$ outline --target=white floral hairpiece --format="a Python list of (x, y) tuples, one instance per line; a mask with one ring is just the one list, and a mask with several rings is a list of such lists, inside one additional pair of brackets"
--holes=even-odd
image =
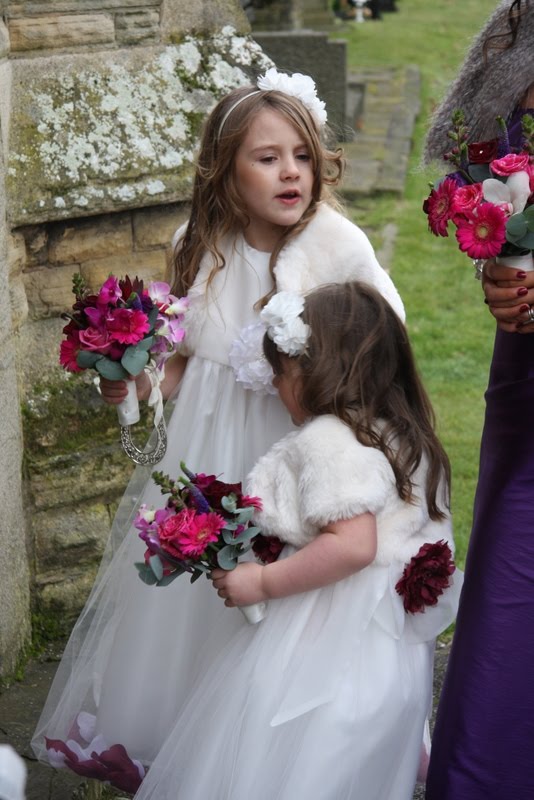
[(276, 68), (272, 67), (264, 75), (259, 77), (257, 81), (257, 89), (241, 97), (227, 110), (220, 124), (218, 132), (219, 138), (227, 120), (237, 106), (249, 98), (260, 93), (260, 91), (278, 91), (297, 98), (307, 107), (319, 128), (327, 122), (327, 115), (325, 103), (318, 98), (315, 83), (311, 77), (300, 73), (289, 75), (278, 72)]
[(260, 317), (266, 328), (268, 334), (279, 350), (290, 356), (301, 355), (305, 350), (311, 330), (310, 326), (303, 321), (300, 315), (304, 308), (304, 298), (300, 295), (287, 291), (275, 293), (261, 312)]

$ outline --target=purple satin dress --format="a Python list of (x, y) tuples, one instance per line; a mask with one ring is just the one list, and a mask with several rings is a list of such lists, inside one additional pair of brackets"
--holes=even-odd
[(426, 796), (427, 800), (534, 800), (534, 335), (509, 334), (497, 331), (486, 401), (486, 416), (481, 448), (479, 481), (475, 500), (474, 519), (455, 634), (434, 733)]

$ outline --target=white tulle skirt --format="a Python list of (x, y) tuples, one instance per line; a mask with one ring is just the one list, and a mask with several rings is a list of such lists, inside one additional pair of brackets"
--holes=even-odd
[[(148, 766), (158, 753), (189, 695), (205, 658), (203, 654), (206, 645), (212, 658), (246, 622), (238, 609), (227, 609), (205, 578), (191, 585), (187, 576), (180, 577), (167, 587), (149, 587), (141, 582), (133, 563), (142, 560), (145, 548), (131, 522), (141, 501), (160, 508), (166, 500), (151, 479), (151, 469), (138, 467), (134, 474), (115, 519), (110, 541), (92, 593), (72, 633), (31, 743), (38, 758), (49, 761), (44, 738), (66, 740), (71, 735), (74, 723), (81, 711), (97, 718), (95, 732), (109, 745), (122, 743), (131, 757)], [(276, 395), (262, 396), (240, 388), (229, 366), (197, 357), (190, 358), (168, 425), (169, 449), (158, 469), (177, 477), (181, 459), (194, 471), (217, 474), (230, 483), (243, 479), (259, 456), (292, 428), (289, 416)]]
[(314, 800), (411, 800), (419, 764), (425, 725), (431, 707), (434, 636), (453, 619), (461, 580), (460, 575), (437, 606), (417, 615), (406, 615), (394, 587), (402, 565), (387, 567), (372, 566), (335, 585), (269, 603), (267, 618), (255, 627), (242, 626), (229, 640), (222, 651), (212, 649), (208, 640), (198, 669), (197, 680), (165, 744), (136, 795), (136, 800)]

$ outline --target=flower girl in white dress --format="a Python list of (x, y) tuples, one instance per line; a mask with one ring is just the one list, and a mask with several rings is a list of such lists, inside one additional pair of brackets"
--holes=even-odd
[[(240, 481), (271, 445), (293, 428), (289, 416), (270, 383), (271, 372), (262, 356), (257, 324), (262, 302), (279, 289), (303, 293), (322, 283), (360, 279), (376, 287), (403, 318), (403, 306), (389, 276), (380, 267), (366, 235), (329, 204), (328, 186), (340, 176), (341, 156), (325, 149), (320, 135), (326, 114), (309, 77), (280, 75), (272, 69), (254, 86), (237, 89), (217, 104), (207, 121), (199, 156), (189, 223), (177, 235), (174, 294), (189, 296), (184, 349), (167, 362), (162, 394), (176, 400), (168, 420), (169, 449), (158, 469), (177, 478), (181, 459), (194, 471), (219, 474), (228, 482)], [(124, 791), (135, 791), (183, 708), (203, 662), (202, 644), (209, 641), (211, 658), (245, 622), (239, 612), (223, 607), (205, 579), (192, 585), (184, 577), (162, 590), (141, 583), (132, 564), (143, 559), (143, 545), (131, 523), (141, 502), (158, 507), (162, 497), (146, 468), (137, 468), (117, 515), (108, 547), (94, 589), (74, 629), (37, 728), (33, 745), (38, 758), (114, 784)], [(108, 402), (120, 402), (125, 394), (125, 382), (102, 381), (103, 395)], [(145, 399), (151, 390), (145, 373), (138, 380), (138, 394)]]
[(213, 570), (212, 582), (228, 607), (267, 601), (267, 617), (257, 626), (244, 626), (217, 652), (206, 642), (202, 669), (175, 726), (135, 797), (140, 800), (411, 800), (421, 758), (425, 724), (431, 706), (433, 639), (454, 617), (461, 580), (452, 560), (453, 541), (448, 507), (449, 461), (433, 430), (431, 407), (417, 374), (405, 327), (376, 290), (357, 282), (320, 287), (304, 298), (284, 291), (274, 296), (261, 314), (266, 325), (265, 354), (274, 369), (279, 395), (298, 427), (258, 460), (249, 477), (247, 491), (262, 498), (263, 508), (255, 517), (266, 536), (277, 536), (286, 544), (278, 560), (267, 564), (244, 562), (231, 571)]

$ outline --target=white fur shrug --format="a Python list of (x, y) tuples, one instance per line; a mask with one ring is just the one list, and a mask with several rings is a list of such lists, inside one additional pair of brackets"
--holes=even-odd
[(377, 449), (362, 445), (347, 426), (334, 416), (326, 415), (315, 418), (274, 445), (255, 465), (247, 480), (247, 492), (262, 499), (263, 511), (257, 513), (256, 521), (265, 535), (274, 535), (299, 548), (311, 541), (327, 523), (369, 512), (376, 516), (378, 548), (375, 563), (385, 567), (394, 561), (407, 562), (425, 543), (446, 540), (454, 552), (450, 517), (438, 522), (430, 520), (424, 498), (425, 466), (420, 466), (414, 479), (414, 494), (420, 501), (410, 504), (400, 500), (396, 489), (393, 472), (384, 454)]
[[(304, 294), (322, 284), (360, 280), (374, 286), (388, 301), (403, 321), (405, 316), (402, 301), (391, 279), (378, 263), (373, 249), (365, 233), (345, 217), (326, 204), (321, 204), (305, 229), (280, 252), (275, 268), (277, 289)], [(185, 319), (186, 335), (181, 350), (184, 354), (194, 353), (196, 342), (206, 316), (206, 282), (212, 268), (212, 258), (207, 254), (202, 261), (198, 274), (188, 294), (190, 306)], [(230, 257), (232, 242), (228, 241), (222, 244), (225, 257)], [(179, 241), (183, 228), (177, 232), (175, 240)]]

